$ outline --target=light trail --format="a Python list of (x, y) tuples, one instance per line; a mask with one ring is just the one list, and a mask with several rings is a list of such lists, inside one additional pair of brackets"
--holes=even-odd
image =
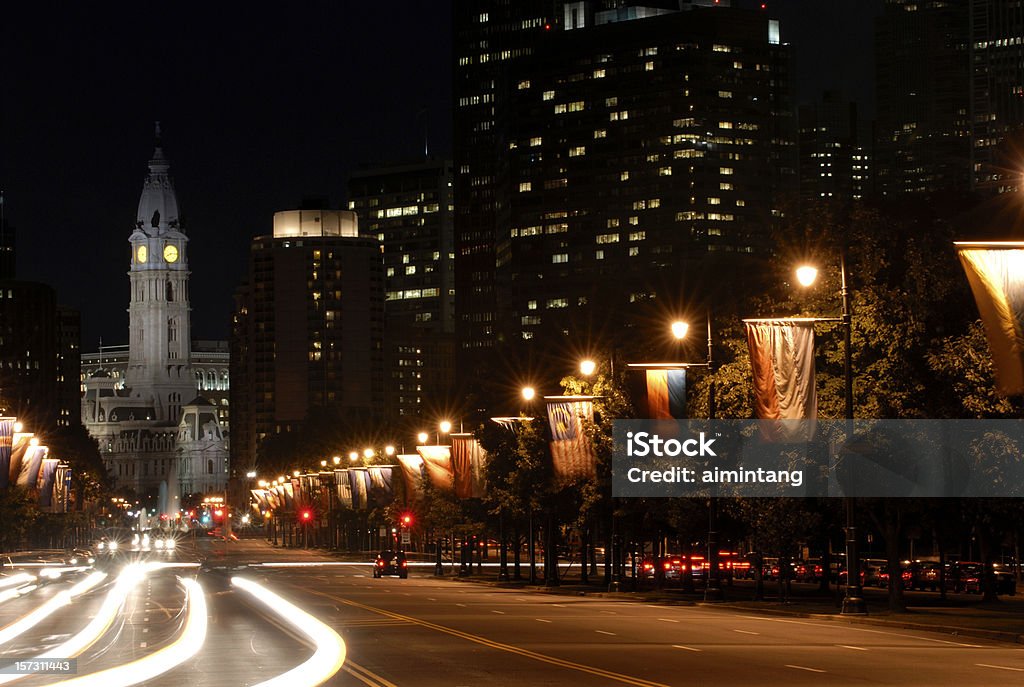
[(107, 577), (105, 573), (95, 572), (69, 589), (60, 591), (33, 611), (0, 630), (0, 646), (19, 636), (59, 609), (71, 603), (73, 598), (82, 595), (95, 587)]
[(233, 585), (247, 592), (271, 609), (280, 619), (310, 640), (315, 647), (315, 652), (307, 661), (284, 673), (260, 683), (255, 687), (311, 687), (324, 683), (342, 668), (346, 655), (346, 645), (342, 638), (330, 627), (315, 617), (257, 583), (240, 577), (232, 577), (231, 581)]
[(74, 687), (125, 687), (145, 682), (165, 673), (180, 665), (197, 654), (205, 642), (208, 624), (208, 611), (204, 593), (200, 584), (189, 578), (177, 578), (186, 591), (186, 601), (188, 612), (184, 627), (177, 639), (168, 645), (137, 660), (109, 669), (50, 684), (51, 686)]
[(20, 585), (35, 581), (36, 577), (27, 573), (19, 573), (6, 577), (0, 578), (0, 588), (4, 588), (12, 586)]
[[(59, 646), (48, 650), (35, 658), (48, 658), (54, 656), (65, 658), (77, 657), (107, 632), (119, 614), (128, 596), (135, 586), (145, 578), (148, 566), (144, 564), (130, 564), (123, 569), (116, 583), (108, 593), (97, 613), (84, 629)], [(0, 674), (0, 685), (12, 682), (29, 676), (29, 674)]]

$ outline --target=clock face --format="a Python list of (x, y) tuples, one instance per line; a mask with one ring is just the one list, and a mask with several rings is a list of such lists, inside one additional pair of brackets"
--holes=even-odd
[(148, 254), (147, 248), (144, 244), (137, 247), (136, 258), (138, 263), (142, 264), (147, 262)]
[(166, 262), (173, 263), (177, 261), (179, 256), (177, 247), (169, 244), (164, 248), (163, 252), (163, 256)]

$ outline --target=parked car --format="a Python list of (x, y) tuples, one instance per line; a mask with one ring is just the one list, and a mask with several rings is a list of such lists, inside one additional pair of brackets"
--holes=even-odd
[(408, 574), (408, 563), (404, 552), (397, 552), (390, 550), (384, 550), (378, 554), (374, 563), (373, 573), (373, 577), (378, 578), (388, 575), (397, 576), (403, 579), (407, 578)]
[[(959, 592), (982, 594), (983, 588), (983, 564), (978, 562), (960, 562), (951, 565), (947, 577), (947, 587)], [(1016, 595), (1016, 580), (1014, 575), (1008, 571), (997, 568), (993, 571), (993, 577), (997, 594)]]
[(908, 587), (913, 590), (925, 590), (938, 591), (941, 578), (941, 567), (938, 562), (932, 561), (914, 561), (909, 565), (910, 577)]

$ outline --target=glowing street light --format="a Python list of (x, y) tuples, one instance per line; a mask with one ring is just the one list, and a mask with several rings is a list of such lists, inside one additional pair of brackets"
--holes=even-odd
[(536, 394), (536, 390), (531, 386), (526, 386), (521, 389), (521, 393), (524, 400), (531, 401), (535, 398)]
[(815, 283), (818, 275), (818, 269), (809, 265), (802, 265), (797, 268), (795, 272), (798, 283), (804, 287), (809, 287)]
[(366, 459), (370, 459), (375, 456), (375, 452), (373, 448), (366, 448), (363, 452), (363, 457)]
[(580, 362), (580, 371), (582, 375), (586, 376), (590, 376), (595, 372), (596, 368), (596, 363), (592, 360), (586, 359)]
[(684, 321), (674, 321), (671, 325), (671, 331), (676, 340), (681, 340), (685, 338), (689, 329), (689, 324)]
[(339, 465), (341, 461), (341, 457), (336, 455), (332, 459), (335, 466)]
[(245, 476), (249, 479), (254, 479), (257, 477), (257, 473), (254, 471), (248, 471)]
[(359, 455), (357, 451), (351, 451), (349, 454), (349, 459), (351, 463), (354, 463), (358, 461), (359, 457)]
[(442, 420), (438, 426), (441, 433), (447, 434), (451, 431), (452, 427), (452, 423), (447, 420)]
[(327, 465), (327, 461), (328, 460), (324, 459), (320, 461), (321, 468), (322, 467), (326, 467)]
[(427, 441), (429, 437), (427, 433), (425, 432), (421, 432), (417, 435), (418, 441), (419, 439), (420, 444), (426, 444)]
[(384, 449), (386, 455), (390, 457), (394, 455), (396, 450), (394, 446), (392, 445), (387, 445)]
[(292, 472), (293, 477), (299, 477), (301, 473), (300, 472), (299, 470), (293, 470), (293, 474)]

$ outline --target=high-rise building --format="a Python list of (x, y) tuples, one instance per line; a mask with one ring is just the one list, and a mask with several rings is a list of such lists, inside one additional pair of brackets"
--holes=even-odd
[(818, 102), (801, 105), (798, 109), (798, 137), (800, 194), (803, 202), (828, 201), (848, 202), (862, 199), (872, 194), (871, 170), (872, 138), (871, 122), (865, 122), (859, 114), (857, 104), (843, 98), (838, 92), (826, 91)]
[(67, 306), (57, 305), (56, 312), (57, 361), (56, 365), (57, 387), (57, 424), (66, 427), (79, 424), (81, 420), (81, 397), (80, 384), (81, 362), (81, 317), (78, 311)]
[[(83, 423), (99, 444), (108, 471), (117, 486), (143, 493), (191, 493), (193, 486), (205, 491), (223, 491), (228, 477), (228, 452), (226, 428), (194, 424), (183, 412), (186, 406), (194, 409), (207, 402), (197, 396), (197, 381), (191, 362), (188, 238), (181, 224), (176, 194), (157, 126), (157, 143), (144, 184), (133, 229), (128, 239), (131, 250), (130, 263), (129, 344), (118, 361), (104, 362), (101, 350), (99, 367), (88, 366), (81, 408)], [(184, 443), (189, 443), (190, 460), (181, 460)], [(173, 508), (173, 501), (162, 500), (161, 507)]]
[(369, 419), (379, 418), (383, 404), (382, 351), (384, 290), (380, 242), (375, 238), (359, 237), (355, 212), (312, 209), (275, 212), (272, 235), (259, 236), (252, 240), (247, 281), (237, 290), (231, 344), (232, 461), (241, 470), (253, 465), (261, 442), (267, 436), (297, 428), (319, 408), (348, 418)]
[[(770, 231), (785, 193), (796, 193), (795, 123), (791, 117), (789, 50), (780, 40), (779, 26), (766, 12), (741, 10), (710, 3), (672, 3), (651, 7), (605, 3), (558, 3), (551, 20), (536, 27), (520, 54), (508, 53), (478, 29), (465, 41), (475, 15), (457, 15), (456, 111), (477, 112), (476, 120), (456, 116), (456, 138), (478, 139), (483, 128), (491, 143), (469, 155), (489, 159), (487, 174), (477, 174), (472, 160), (465, 163), (456, 144), (456, 207), (457, 305), (460, 345), (467, 350), (500, 339), (533, 338), (540, 330), (572, 321), (579, 308), (608, 323), (628, 311), (631, 303), (664, 297), (666, 285), (713, 253), (766, 255), (770, 249)], [(478, 82), (460, 76), (460, 69), (484, 75), (484, 64), (492, 67), (492, 90), (471, 95), (465, 89)], [(519, 25), (503, 17), (494, 32), (519, 37)], [(473, 204), (490, 206), (493, 215), (472, 214)], [(476, 235), (493, 237), (489, 246), (472, 240)]]
[(454, 374), (454, 304), (455, 298), (453, 233), (452, 162), (443, 160), (428, 160), (423, 162), (366, 169), (353, 173), (348, 183), (349, 209), (357, 212), (361, 234), (378, 239), (383, 247), (384, 287), (384, 398), (386, 415), (394, 419), (441, 412), (450, 393)]
[(995, 193), (1016, 190), (1020, 176), (1018, 139), (1024, 123), (1024, 9), (1018, 0), (937, 0), (923, 3), (915, 0), (886, 0), (883, 14), (876, 22), (876, 56), (878, 113), (877, 176), (879, 191), (886, 196), (953, 190)]
[(56, 294), (50, 286), (34, 282), (7, 280), (0, 282), (0, 407), (22, 419), (25, 424), (43, 432), (48, 428), (56, 427), (59, 415), (58, 404), (58, 350)]
[(12, 280), (16, 278), (16, 262), (15, 243), (16, 235), (15, 230), (8, 222), (6, 214), (6, 204), (4, 194), (0, 190), (0, 280)]

